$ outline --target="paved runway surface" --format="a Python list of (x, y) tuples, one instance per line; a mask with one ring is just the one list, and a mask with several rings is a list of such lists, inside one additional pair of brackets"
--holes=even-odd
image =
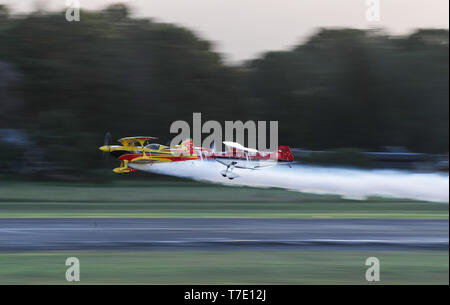
[(259, 249), (407, 249), (448, 249), (449, 233), (449, 220), (412, 220), (388, 219), (372, 220), (350, 219), (272, 219), (238, 218), (68, 218), (0, 219), (0, 251), (88, 250), (97, 249), (127, 250), (138, 249)]

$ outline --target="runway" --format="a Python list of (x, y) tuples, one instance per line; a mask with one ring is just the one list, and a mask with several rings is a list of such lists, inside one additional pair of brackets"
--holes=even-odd
[(247, 249), (293, 249), (297, 250), (308, 249), (338, 250), (359, 249), (427, 249), (448, 250), (449, 232), (449, 220), (359, 219), (300, 219), (224, 218), (4, 218), (0, 219), (0, 251), (97, 250), (141, 250), (164, 249), (228, 249), (232, 250)]

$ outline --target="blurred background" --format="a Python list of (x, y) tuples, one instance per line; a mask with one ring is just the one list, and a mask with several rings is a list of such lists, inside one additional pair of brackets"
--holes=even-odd
[[(0, 270), (0, 283), (61, 283), (64, 266), (67, 248), (55, 246), (60, 242), (75, 243), (69, 253), (82, 259), (85, 283), (289, 283), (364, 283), (364, 258), (377, 254), (385, 264), (384, 283), (448, 283), (448, 232), (449, 58), (448, 1), (381, 1), (380, 20), (367, 21), (367, 6), (364, 0), (335, 1), (215, 0), (87, 1), (80, 0), (80, 22), (65, 19), (67, 4), (64, 0), (32, 1), (0, 0), (0, 227), (7, 231), (26, 222), (10, 223), (6, 218), (38, 219), (20, 232), (30, 232), (39, 227), (58, 233), (58, 224), (39, 223), (40, 218), (83, 218), (89, 228), (100, 226), (94, 218), (117, 218), (118, 223), (128, 218), (167, 219), (169, 228), (194, 216), (214, 222), (215, 218), (267, 218), (275, 224), (248, 231), (268, 230), (267, 236), (285, 226), (284, 219), (336, 218), (364, 239), (405, 234), (416, 240), (421, 236), (434, 246), (413, 245), (410, 249), (372, 246), (365, 248), (318, 247), (294, 251), (271, 247), (237, 251), (220, 251), (216, 248), (198, 252), (179, 248), (175, 251), (122, 252), (99, 248), (91, 252), (76, 244), (82, 237), (67, 232), (47, 245), (44, 241), (50, 235), (32, 236), (30, 249), (15, 247), (27, 234), (0, 237), (0, 259), (6, 267)], [(279, 120), (279, 143), (290, 146), (301, 166), (291, 169), (302, 180), (302, 193), (273, 188), (233, 187), (187, 180), (195, 170), (185, 168), (185, 174), (162, 172), (118, 176), (111, 171), (118, 161), (103, 159), (99, 149), (108, 130), (114, 139), (138, 135), (159, 137), (162, 145), (170, 141), (169, 127), (176, 119), (192, 122), (192, 112), (202, 112), (202, 121)], [(362, 180), (366, 197), (358, 199), (324, 194), (308, 194), (304, 186), (315, 179), (328, 187), (343, 183), (350, 194)], [(403, 184), (401, 195), (414, 191), (417, 195), (396, 199), (373, 196), (377, 185), (385, 185), (382, 194), (392, 194), (390, 181)], [(369, 170), (399, 169), (402, 173), (387, 180), (385, 175), (364, 176)], [(331, 238), (332, 231), (326, 222), (310, 222), (324, 238)], [(275, 177), (293, 189), (299, 180), (289, 179), (284, 172)], [(358, 172), (337, 171), (329, 167), (358, 168)], [(380, 225), (365, 224), (364, 219), (380, 220)], [(31, 248), (41, 253), (27, 253)], [(431, 197), (435, 202), (421, 201)]]
[[(82, 10), (80, 22), (66, 22), (64, 6), (59, 11), (47, 11), (55, 1), (24, 2), (0, 6), (0, 152), (1, 172), (23, 176), (37, 175), (42, 179), (54, 177), (88, 179), (94, 170), (103, 166), (96, 148), (102, 144), (105, 132), (110, 131), (114, 138), (142, 134), (160, 137), (163, 144), (170, 140), (169, 127), (174, 120), (192, 121), (192, 112), (202, 112), (202, 120), (279, 120), (279, 142), (297, 148), (296, 157), (312, 163), (348, 163), (361, 166), (407, 167), (426, 164), (434, 169), (448, 169), (448, 29), (410, 29), (394, 36), (389, 29), (309, 28), (297, 45), (278, 51), (266, 51), (247, 58), (238, 50), (224, 56), (213, 41), (208, 40), (189, 27), (136, 16), (140, 12), (138, 4), (111, 4), (99, 10)], [(263, 40), (271, 25), (258, 30), (259, 37), (248, 37), (257, 42)], [(418, 155), (364, 154), (360, 152), (419, 153)], [(365, 7), (360, 5), (359, 10), (363, 19)], [(228, 24), (243, 23), (230, 18)], [(334, 154), (320, 154), (330, 150)]]

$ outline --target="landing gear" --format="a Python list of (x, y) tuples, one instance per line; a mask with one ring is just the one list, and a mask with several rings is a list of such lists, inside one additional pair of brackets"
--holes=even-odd
[(233, 168), (234, 169), (237, 162), (233, 161), (227, 166), (226, 170), (224, 170), (220, 172), (223, 177), (228, 177), (228, 179), (232, 180), (238, 176), (237, 174), (233, 172)]

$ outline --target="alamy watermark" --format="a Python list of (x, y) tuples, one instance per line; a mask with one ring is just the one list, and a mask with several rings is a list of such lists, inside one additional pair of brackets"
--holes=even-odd
[(365, 275), (366, 281), (372, 282), (376, 282), (380, 281), (380, 262), (378, 258), (376, 257), (370, 257), (366, 259), (365, 264), (366, 266), (370, 266), (366, 271)]
[(70, 267), (66, 270), (65, 276), (67, 281), (71, 282), (75, 281), (76, 282), (80, 281), (80, 262), (78, 258), (76, 257), (70, 257), (66, 259), (65, 265)]
[(77, 21), (77, 22), (80, 21), (80, 1), (78, 0), (66, 0), (66, 4), (67, 8), (66, 10), (65, 17), (68, 22)]
[[(215, 147), (216, 150), (220, 151), (222, 147), (222, 141), (227, 141), (236, 142), (246, 147), (256, 149), (262, 152), (273, 151), (278, 148), (278, 121), (270, 121), (268, 125), (266, 121), (254, 121), (250, 120), (245, 122), (239, 121), (224, 121), (224, 128), (221, 123), (217, 121), (211, 120), (202, 123), (201, 117), (201, 113), (193, 113), (192, 128), (188, 122), (181, 120), (173, 122), (170, 127), (170, 133), (177, 134), (171, 141), (170, 146), (174, 147), (187, 138), (192, 138), (195, 146), (205, 148)], [(267, 127), (269, 127), (269, 141), (267, 144)], [(209, 134), (203, 139), (201, 136), (205, 134)]]
[(366, 20), (369, 22), (379, 22), (380, 20), (380, 0), (365, 0), (366, 6), (366, 14), (365, 12)]

